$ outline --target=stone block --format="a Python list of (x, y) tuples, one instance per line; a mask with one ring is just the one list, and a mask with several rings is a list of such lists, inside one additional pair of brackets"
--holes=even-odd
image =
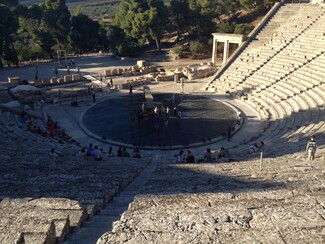
[(43, 79), (42, 81), (43, 85), (51, 85), (52, 84), (50, 79)]
[(142, 69), (145, 73), (149, 73), (149, 67), (147, 66), (143, 67)]
[(112, 74), (112, 70), (110, 69), (108, 70), (104, 70), (104, 76), (111, 76)]
[(19, 83), (19, 77), (8, 77), (8, 81), (7, 85), (9, 88), (17, 86)]
[[(96, 201), (94, 203), (88, 204), (86, 205), (86, 209), (88, 218), (92, 218), (95, 214), (101, 210), (101, 208)], [(103, 201), (102, 199), (101, 201)]]
[(130, 71), (125, 71), (127, 72), (123, 72), (123, 76), (127, 77), (125, 76), (131, 76), (132, 74), (132, 72)]
[(137, 86), (141, 84), (139, 80), (132, 82), (133, 87), (134, 86)]
[(64, 81), (65, 83), (73, 81), (72, 80), (72, 75), (65, 75), (64, 77)]
[(131, 70), (134, 71), (139, 71), (139, 66), (137, 65), (133, 65), (132, 67), (131, 65)]
[(156, 81), (173, 81), (174, 77), (173, 75), (159, 75), (156, 77)]
[(43, 81), (41, 80), (36, 80), (38, 81), (34, 81), (33, 85), (34, 83), (34, 86), (39, 87), (43, 86)]
[(157, 67), (155, 66), (149, 66), (149, 73), (152, 73), (157, 71)]
[(50, 82), (51, 80), (51, 84), (56, 85), (54, 84), (58, 84), (58, 79), (56, 77), (52, 77), (54, 78), (51, 78)]
[(140, 68), (144, 68), (146, 65), (146, 61), (144, 60), (138, 60), (137, 62), (137, 66)]
[(116, 69), (112, 69), (111, 71), (111, 75), (118, 75), (118, 69), (114, 68)]
[[(56, 244), (55, 227), (54, 222), (38, 218), (30, 217), (25, 218), (21, 217), (17, 214), (18, 215), (11, 215), (6, 217), (2, 216), (0, 228), (0, 232), (5, 232), (6, 230), (10, 230), (16, 233), (24, 233), (24, 243), (47, 243), (52, 244), (50, 243)], [(31, 242), (26, 242), (25, 237), (25, 233), (30, 233), (31, 236), (34, 236), (34, 233), (40, 235), (35, 239), (43, 241)]]
[(8, 77), (8, 82), (11, 83), (17, 83), (17, 85), (20, 80), (20, 77)]
[(79, 74), (73, 74), (72, 76), (72, 80), (75, 81), (80, 81), (81, 79), (81, 75)]
[(23, 233), (23, 237), (24, 241), (25, 244), (28, 243), (44, 243), (49, 244), (53, 243), (53, 244), (57, 243), (55, 239), (54, 238), (50, 238), (46, 233), (38, 233), (32, 232), (34, 233)]

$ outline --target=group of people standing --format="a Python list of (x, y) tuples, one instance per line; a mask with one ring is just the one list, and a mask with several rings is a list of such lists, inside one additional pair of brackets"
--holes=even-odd
[[(159, 129), (162, 124), (166, 127), (168, 126), (170, 117), (172, 116), (177, 118), (180, 119), (182, 115), (181, 116), (181, 111), (175, 107), (174, 106), (173, 113), (171, 113), (171, 109), (167, 106), (166, 107), (162, 105), (154, 107), (155, 108), (146, 108), (146, 106), (144, 102), (138, 109), (136, 113), (137, 119), (139, 125), (145, 124), (146, 125), (150, 124), (154, 124), (156, 129)], [(135, 124), (135, 114), (131, 112), (131, 126), (132, 128)]]

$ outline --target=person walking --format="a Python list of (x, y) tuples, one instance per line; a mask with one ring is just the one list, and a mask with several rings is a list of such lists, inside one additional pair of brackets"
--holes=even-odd
[(38, 79), (38, 74), (39, 70), (38, 72), (38, 67), (36, 64), (35, 71), (35, 81), (39, 80)]
[(135, 122), (135, 118), (133, 113), (131, 113), (131, 127), (134, 127)]
[(133, 87), (131, 83), (130, 83), (129, 88), (129, 92), (131, 95), (133, 91)]
[(181, 87), (181, 93), (184, 93), (184, 78), (181, 78), (180, 82), (181, 80), (181, 85), (180, 83)]
[(229, 142), (231, 140), (232, 136), (232, 130), (231, 126), (228, 126), (227, 133), (227, 141)]
[(92, 95), (93, 103), (96, 103), (96, 98), (95, 91), (92, 91)]
[(306, 151), (308, 154), (308, 158), (309, 160), (313, 160), (315, 159), (315, 155), (317, 148), (317, 143), (315, 139), (315, 136), (313, 135), (308, 142), (306, 146)]
[(55, 67), (54, 72), (56, 77), (58, 77), (58, 67)]

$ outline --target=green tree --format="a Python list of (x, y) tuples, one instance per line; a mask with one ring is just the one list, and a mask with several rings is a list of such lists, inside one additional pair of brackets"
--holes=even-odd
[(18, 65), (18, 60), (17, 55), (14, 44), (14, 36), (19, 26), (18, 25), (18, 19), (13, 9), (9, 8), (13, 6), (15, 1), (14, 1), (9, 5), (8, 6), (3, 3), (9, 2), (7, 1), (1, 1), (0, 4), (0, 17), (1, 15), (0, 22), (0, 67), (4, 67), (3, 66), (1, 59), (2, 55), (3, 59), (10, 63), (14, 63), (17, 67)]
[(224, 22), (220, 22), (217, 26), (217, 31), (223, 33), (234, 33), (235, 28), (235, 24), (233, 23), (222, 21)]
[(188, 31), (190, 39), (196, 39), (204, 37), (210, 37), (211, 33), (214, 32), (215, 28), (215, 24), (213, 22), (214, 17), (215, 19), (215, 15), (214, 11), (208, 10), (209, 6), (207, 5), (212, 4), (207, 1), (197, 0), (189, 0), (190, 18), (189, 16), (190, 20)]
[(20, 6), (19, 11), (19, 23), (20, 27), (18, 31), (18, 34), (16, 42), (20, 47), (21, 59), (26, 59), (22, 57), (25, 56), (25, 52), (30, 54), (30, 58), (45, 57), (53, 57), (53, 47), (55, 44), (55, 40), (53, 35), (47, 27), (44, 21), (45, 15), (43, 8), (44, 6), (38, 4), (34, 4), (28, 8)]
[(161, 0), (122, 0), (118, 11), (115, 16), (114, 25), (118, 27), (123, 30), (126, 34), (126, 36), (138, 39), (139, 43), (143, 45), (147, 41), (155, 40), (158, 51), (161, 49), (160, 42), (163, 36), (166, 29), (167, 21), (167, 8)]
[(160, 44), (161, 40), (164, 36), (166, 29), (168, 21), (168, 10), (163, 1), (153, 0), (149, 1), (148, 0), (149, 6), (149, 11), (148, 9), (149, 15), (149, 29), (150, 37), (155, 41), (157, 49), (160, 51), (161, 50), (161, 46)]
[(219, 17), (223, 15), (233, 16), (231, 15), (233, 15), (239, 10), (241, 6), (239, 0), (214, 0), (215, 4), (214, 11), (219, 15), (215, 17), (217, 17), (220, 21)]
[(70, 31), (71, 23), (71, 15), (66, 5), (66, 1), (64, 0), (46, 0), (44, 6), (43, 4), (44, 10), (44, 16), (43, 23), (47, 31), (53, 35), (57, 43), (57, 49), (61, 51), (61, 43), (67, 44), (68, 42), (68, 36)]
[(107, 29), (105, 23), (102, 21), (99, 22), (98, 39), (98, 47), (103, 50), (104, 50), (108, 49), (109, 45), (108, 42), (109, 42), (107, 34)]
[(125, 56), (136, 56), (138, 52), (139, 49), (139, 45), (137, 40), (129, 36), (127, 36), (125, 32), (120, 28), (116, 26), (113, 25), (109, 27), (108, 34), (108, 38), (110, 41), (109, 46), (111, 50), (112, 51), (120, 55)]
[(79, 14), (77, 15), (72, 17), (71, 25), (71, 29), (69, 37), (72, 46), (74, 50), (76, 50), (80, 55), (82, 51), (88, 51), (93, 49), (97, 46), (99, 37), (99, 31), (100, 27), (98, 22), (92, 20), (87, 16), (83, 14)]
[(171, 31), (176, 31), (177, 36), (176, 38), (176, 42), (178, 42), (180, 38), (180, 36), (186, 32), (187, 32), (187, 29), (190, 22), (190, 13), (188, 0), (171, 0), (170, 5), (168, 9), (170, 14), (169, 19), (171, 27)]
[(248, 35), (249, 33), (253, 28), (253, 27), (248, 24), (244, 23), (240, 24), (236, 24), (235, 27), (234, 32), (235, 34), (239, 34)]
[(198, 39), (194, 41), (191, 41), (190, 44), (189, 48), (192, 55), (192, 57), (201, 58), (211, 54), (212, 49), (212, 45), (211, 40), (206, 40), (205, 38), (203, 39)]
[[(133, 28), (132, 23), (134, 19), (136, 14), (137, 8), (135, 5), (135, 3), (130, 0), (122, 0), (119, 6), (118, 12), (115, 15), (114, 22), (113, 20), (113, 25), (118, 27), (125, 32), (126, 35), (132, 37), (131, 32)], [(113, 30), (116, 31), (116, 29)]]

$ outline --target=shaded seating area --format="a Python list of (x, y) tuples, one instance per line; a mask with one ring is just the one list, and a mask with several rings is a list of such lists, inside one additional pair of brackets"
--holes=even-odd
[[(104, 153), (104, 160), (100, 162), (95, 161), (93, 157), (85, 159), (76, 156), (80, 149), (78, 144), (70, 140), (65, 141), (57, 137), (45, 137), (28, 129), (28, 122), (23, 120), (17, 111), (6, 111), (3, 107), (0, 116), (0, 132), (3, 139), (0, 143), (2, 149), (0, 153), (0, 210), (1, 214), (0, 243), (58, 243), (65, 239), (72, 230), (81, 226), (87, 220), (103, 208), (138, 175), (149, 162), (151, 158), (134, 159), (130, 158), (108, 158)], [(42, 118), (33, 117), (33, 125), (46, 129), (47, 125)], [(51, 154), (51, 149), (55, 149), (60, 155)]]

